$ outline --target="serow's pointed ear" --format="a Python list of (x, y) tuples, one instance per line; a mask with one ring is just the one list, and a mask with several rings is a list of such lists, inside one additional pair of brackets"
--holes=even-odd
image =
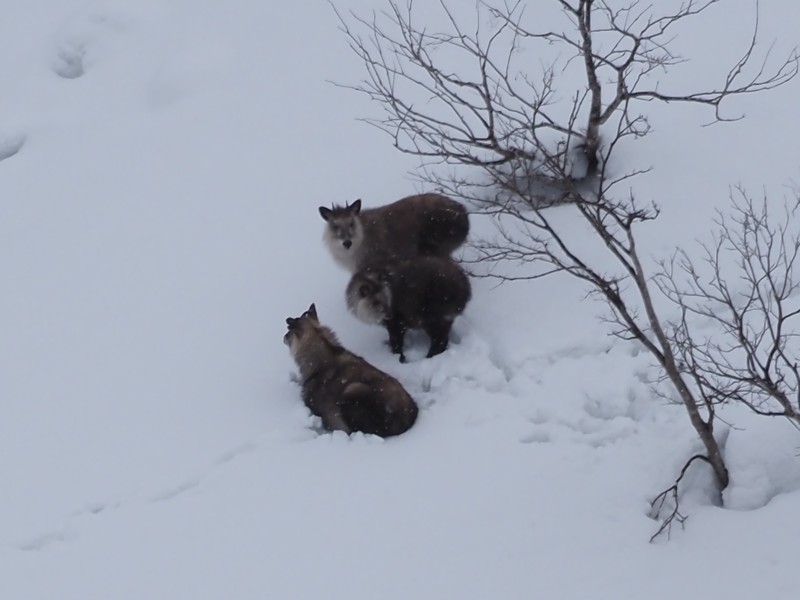
[(308, 314), (313, 320), (318, 321), (317, 313), (316, 308), (314, 303), (312, 303), (309, 308), (307, 312)]
[(355, 201), (350, 205), (349, 206), (349, 210), (352, 215), (357, 215), (360, 213), (361, 209), (361, 199), (358, 199)]
[(327, 221), (331, 218), (332, 214), (332, 210), (326, 207), (322, 206), (320, 206), (318, 210), (321, 217), (326, 221)]

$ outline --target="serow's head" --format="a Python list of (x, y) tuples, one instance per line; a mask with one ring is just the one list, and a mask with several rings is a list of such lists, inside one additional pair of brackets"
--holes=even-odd
[(286, 318), (287, 332), (284, 336), (283, 341), (293, 352), (303, 340), (314, 334), (315, 330), (319, 323), (314, 302), (312, 303), (307, 311), (306, 311), (299, 317), (290, 317)]
[(327, 222), (327, 234), (331, 240), (337, 242), (345, 250), (349, 250), (361, 240), (361, 226), (359, 216), (361, 209), (361, 200), (359, 199), (350, 204), (347, 204), (343, 207), (335, 205), (331, 208), (320, 206), (318, 210), (321, 216)]
[(348, 307), (359, 320), (371, 324), (381, 324), (391, 317), (391, 294), (388, 287), (381, 277), (374, 273), (359, 272), (353, 276), (346, 290)]

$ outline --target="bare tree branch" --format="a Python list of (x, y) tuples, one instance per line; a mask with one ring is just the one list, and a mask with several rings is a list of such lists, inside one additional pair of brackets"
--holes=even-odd
[[(445, 0), (437, 2), (443, 24), (438, 31), (417, 22), (414, 0), (386, 0), (387, 9), (367, 17), (337, 13), (343, 33), (367, 72), (362, 82), (342, 85), (374, 99), (384, 112), (365, 121), (388, 134), (398, 150), (421, 158), (420, 180), (448, 194), (465, 200), (496, 223), (496, 236), (475, 241), (473, 264), (500, 281), (538, 278), (564, 272), (586, 283), (590, 294), (606, 303), (611, 335), (641, 344), (654, 359), (703, 444), (706, 453), (690, 459), (674, 486), (674, 493), (691, 461), (704, 459), (712, 468), (721, 491), (730, 479), (714, 430), (717, 405), (734, 397), (768, 413), (785, 409), (779, 391), (797, 407), (800, 377), (786, 342), (793, 335), (787, 325), (800, 309), (785, 303), (796, 288), (775, 266), (793, 264), (799, 248), (790, 245), (781, 255), (781, 232), (771, 239), (738, 239), (740, 248), (761, 248), (739, 266), (754, 284), (746, 297), (737, 296), (724, 281), (709, 287), (691, 269), (687, 255), (679, 254), (659, 272), (659, 289), (680, 303), (684, 321), (670, 325), (656, 312), (652, 278), (639, 256), (637, 232), (660, 214), (657, 206), (639, 201), (630, 186), (648, 169), (625, 169), (615, 161), (620, 145), (651, 132), (647, 116), (639, 111), (648, 102), (684, 103), (712, 110), (712, 123), (742, 118), (722, 113), (730, 98), (771, 90), (795, 78), (800, 60), (795, 48), (783, 59), (774, 60), (772, 47), (760, 52), (757, 16), (750, 39), (725, 75), (707, 88), (682, 92), (669, 89), (668, 72), (685, 60), (671, 50), (679, 25), (715, 9), (721, 0), (684, 0), (676, 10), (632, 0), (620, 7), (603, 0), (549, 0), (566, 16), (567, 29), (536, 30), (534, 10), (520, 0), (476, 0), (473, 26)], [(689, 318), (715, 316), (694, 301), (709, 297), (736, 316), (718, 322), (729, 323), (730, 341), (713, 343), (696, 339)], [(608, 260), (602, 269), (573, 230), (566, 230), (551, 207), (561, 204), (577, 213)], [(663, 269), (685, 270), (695, 290), (671, 287)], [(735, 350), (744, 344), (752, 357), (740, 367)], [(770, 319), (760, 325), (740, 317), (759, 311)], [(735, 378), (721, 378), (731, 365), (739, 369)], [(777, 400), (779, 410), (762, 405), (766, 397)], [(685, 519), (676, 509), (668, 523)], [(722, 245), (710, 248), (711, 257), (722, 252)], [(741, 394), (746, 384), (758, 393)]]
[[(366, 67), (366, 78), (357, 84), (337, 84), (362, 92), (383, 106), (384, 116), (364, 120), (390, 135), (399, 150), (425, 159), (427, 164), (449, 163), (467, 166), (519, 168), (519, 164), (531, 165), (538, 178), (562, 182), (595, 173), (601, 159), (601, 128), (621, 112), (627, 117), (628, 135), (646, 135), (646, 121), (631, 112), (630, 102), (649, 101), (693, 103), (712, 107), (715, 121), (737, 120), (742, 115), (726, 116), (720, 111), (728, 98), (781, 87), (798, 73), (798, 57), (795, 49), (783, 60), (773, 61), (771, 47), (758, 58), (758, 16), (751, 38), (718, 87), (686, 93), (665, 92), (651, 74), (684, 61), (669, 50), (674, 28), (686, 18), (698, 16), (720, 0), (686, 1), (673, 13), (656, 15), (652, 6), (641, 6), (637, 1), (618, 9), (601, 0), (578, 0), (573, 4), (557, 1), (574, 26), (575, 32), (536, 31), (526, 26), (526, 9), (521, 0), (500, 5), (483, 0), (475, 1), (476, 27), (469, 32), (443, 0), (438, 3), (447, 23), (447, 30), (438, 33), (416, 23), (413, 1), (387, 0), (387, 9), (369, 17), (336, 13), (350, 46)], [(525, 60), (526, 43), (560, 44), (574, 55), (543, 66), (539, 79), (530, 78)], [(565, 119), (555, 76), (574, 58), (581, 58), (587, 87), (566, 93), (573, 100), (571, 114)], [(594, 39), (599, 35), (617, 37), (612, 46), (595, 49)], [(612, 81), (611, 96), (603, 102), (604, 81)], [(493, 24), (486, 32), (479, 27), (484, 20)], [(459, 66), (472, 64), (471, 75)]]
[[(680, 503), (679, 486), (686, 474), (690, 466), (697, 460), (701, 460), (707, 463), (711, 461), (705, 456), (700, 454), (696, 454), (689, 459), (684, 465), (681, 470), (673, 485), (668, 488), (657, 495), (651, 503), (651, 512), (650, 514), (653, 519), (661, 519), (661, 524), (659, 528), (650, 538), (650, 543), (654, 542), (657, 538), (666, 533), (668, 539), (670, 538), (673, 525), (677, 522), (683, 528), (688, 516), (680, 513)], [(669, 500), (670, 505), (666, 505)], [(662, 516), (666, 512), (666, 516)]]
[[(672, 342), (679, 351), (682, 370), (695, 378), (700, 392), (719, 401), (735, 401), (744, 404), (759, 415), (785, 417), (800, 427), (800, 335), (795, 324), (800, 313), (800, 282), (795, 277), (800, 251), (800, 232), (793, 228), (796, 203), (784, 202), (778, 218), (770, 215), (767, 197), (756, 203), (742, 188), (736, 188), (731, 197), (732, 215), (717, 214), (718, 229), (711, 244), (702, 245), (703, 264), (699, 267), (685, 251), (680, 251), (667, 263), (663, 263), (655, 281), (663, 293), (681, 309), (681, 319), (673, 325)], [(708, 323), (715, 333), (698, 339), (689, 320)]]

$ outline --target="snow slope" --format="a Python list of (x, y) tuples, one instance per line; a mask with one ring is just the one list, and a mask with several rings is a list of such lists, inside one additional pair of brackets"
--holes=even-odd
[[(360, 324), (346, 311), (343, 292), (347, 277), (324, 252), (317, 206), (362, 197), (366, 206), (388, 202), (417, 190), (405, 174), (415, 163), (393, 152), (389, 140), (355, 120), (373, 109), (364, 100), (325, 81), (353, 81), (361, 75), (327, 3), (187, 0), (28, 0), (5, 9), (0, 24), (0, 482), (0, 598), (11, 600), (117, 598), (563, 598), (794, 598), (800, 493), (799, 436), (790, 426), (731, 411), (726, 451), (733, 478), (722, 510), (698, 492), (684, 499), (688, 527), (656, 545), (647, 543), (658, 524), (648, 517), (649, 500), (669, 484), (698, 445), (680, 409), (655, 398), (646, 383), (653, 375), (647, 355), (604, 334), (601, 305), (587, 300), (579, 284), (565, 277), (501, 287), (475, 279), (473, 301), (455, 327), (456, 343), (443, 355), (427, 361), (419, 338), (404, 366), (388, 353), (383, 331)], [(798, 81), (774, 93), (740, 101), (746, 121), (703, 129), (707, 114), (653, 106), (654, 134), (628, 150), (632, 158), (657, 167), (637, 185), (665, 211), (646, 233), (654, 258), (709, 231), (712, 208), (724, 204), (730, 183), (775, 190), (797, 175), (795, 101)], [(397, 439), (317, 434), (290, 377), (295, 368), (283, 343), (284, 317), (301, 313), (312, 301), (345, 345), (399, 378), (423, 407), (417, 426)], [(707, 67), (726, 68), (732, 56), (718, 50), (750, 21), (752, 3), (730, 0), (725, 17), (688, 32), (685, 54), (698, 58), (678, 71), (689, 85)], [(788, 10), (762, 4), (762, 33), (791, 47), (798, 39)], [(344, 0), (336, 5), (368, 11), (376, 2)], [(473, 228), (485, 231), (489, 224), (474, 218)]]

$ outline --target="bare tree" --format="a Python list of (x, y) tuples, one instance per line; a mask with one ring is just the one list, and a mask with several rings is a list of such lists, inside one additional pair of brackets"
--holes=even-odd
[[(651, 101), (690, 103), (709, 106), (716, 121), (736, 120), (742, 116), (723, 114), (722, 103), (730, 97), (773, 89), (794, 78), (798, 65), (795, 52), (771, 68), (771, 50), (756, 58), (758, 22), (749, 42), (716, 87), (692, 92), (665, 92), (661, 75), (684, 60), (669, 48), (680, 22), (706, 11), (721, 0), (687, 0), (670, 12), (655, 15), (653, 6), (631, 1), (619, 8), (601, 0), (549, 0), (566, 15), (566, 31), (537, 31), (526, 25), (528, 21), (523, 0), (508, 4), (477, 0), (471, 26), (462, 25), (445, 0), (438, 1), (444, 31), (432, 31), (425, 23), (417, 24), (414, 1), (387, 0), (387, 8), (367, 18), (350, 14), (352, 25), (339, 12), (340, 22), (352, 49), (366, 66), (366, 78), (356, 85), (346, 85), (375, 99), (383, 109), (382, 116), (363, 119), (390, 135), (399, 151), (422, 157), (424, 178), (463, 197), (483, 201), (489, 210), (495, 208), (498, 188), (507, 190), (512, 196), (539, 204), (563, 200), (575, 193), (574, 184), (607, 163), (616, 146), (624, 137), (645, 135), (650, 129), (645, 115), (637, 113), (632, 106)], [(443, 172), (441, 165), (478, 167), (480, 177)], [(539, 64), (539, 55), (556, 55), (550, 63)], [(605, 192), (620, 181), (614, 180), (598, 191)], [(603, 145), (602, 128), (609, 128)]]
[[(710, 403), (741, 402), (759, 415), (785, 417), (800, 429), (800, 335), (795, 324), (800, 316), (800, 285), (795, 271), (800, 251), (800, 233), (794, 225), (798, 198), (793, 205), (783, 204), (776, 218), (770, 214), (767, 197), (757, 203), (738, 187), (732, 195), (732, 213), (728, 216), (719, 212), (717, 219), (718, 230), (710, 244), (703, 245), (701, 264), (697, 264), (685, 250), (679, 250), (669, 262), (664, 262), (656, 280), (661, 291), (680, 308), (680, 319), (672, 326), (669, 336), (680, 358), (678, 367), (694, 384), (699, 393)], [(701, 336), (703, 324), (710, 333)]]
[[(721, 491), (729, 482), (728, 472), (714, 432), (714, 399), (707, 397), (682, 367), (682, 352), (655, 309), (650, 275), (640, 257), (635, 231), (659, 215), (658, 207), (638, 201), (631, 189), (632, 180), (648, 168), (627, 168), (613, 160), (620, 145), (650, 132), (646, 114), (637, 111), (648, 102), (695, 104), (710, 110), (712, 123), (742, 118), (722, 111), (728, 98), (777, 88), (794, 78), (799, 68), (795, 49), (784, 59), (773, 61), (770, 50), (758, 55), (757, 17), (753, 34), (716, 86), (694, 91), (668, 91), (667, 72), (684, 60), (670, 49), (682, 23), (713, 8), (720, 0), (688, 0), (645, 5), (633, 0), (621, 3), (599, 0), (551, 0), (546, 4), (561, 11), (565, 28), (540, 31), (533, 26), (537, 15), (526, 12), (524, 2), (477, 0), (472, 20), (456, 14), (446, 0), (438, 0), (440, 30), (418, 20), (414, 1), (387, 0), (387, 9), (368, 18), (353, 14), (339, 19), (352, 49), (365, 64), (366, 76), (359, 84), (345, 86), (365, 94), (382, 106), (382, 116), (365, 120), (390, 135), (398, 150), (421, 157), (421, 180), (471, 203), (495, 218), (498, 236), (476, 242), (477, 261), (491, 267), (488, 275), (507, 280), (536, 278), (562, 271), (586, 282), (591, 293), (608, 304), (611, 334), (643, 345), (659, 365), (698, 434)], [(601, 263), (574, 231), (563, 228), (558, 217), (545, 209), (555, 203), (568, 203), (595, 234), (607, 260)], [(529, 269), (502, 270), (507, 263), (521, 263)], [(615, 270), (607, 271), (609, 255)]]

